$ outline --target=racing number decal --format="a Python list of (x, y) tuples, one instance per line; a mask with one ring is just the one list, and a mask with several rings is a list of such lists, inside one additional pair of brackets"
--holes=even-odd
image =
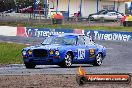
[(85, 49), (78, 49), (78, 59), (84, 59), (85, 57)]
[(94, 49), (90, 49), (89, 52), (89, 58), (93, 58), (94, 56), (94, 51), (95, 53)]

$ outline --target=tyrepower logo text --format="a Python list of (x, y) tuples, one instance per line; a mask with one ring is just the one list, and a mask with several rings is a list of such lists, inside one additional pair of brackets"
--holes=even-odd
[(119, 32), (111, 32), (97, 31), (89, 31), (85, 34), (88, 36), (94, 36), (92, 37), (96, 40), (115, 40), (118, 41), (116, 40), (121, 41), (127, 41), (131, 40), (131, 33)]
[(100, 39), (107, 40), (116, 40), (127, 41), (132, 37), (129, 35), (117, 33), (105, 34), (107, 33), (103, 34), (99, 33), (96, 31), (94, 31), (95, 35), (95, 39), (102, 40)]
[(27, 29), (27, 33), (28, 37), (46, 37), (52, 35), (64, 34), (64, 32), (60, 32), (50, 31), (50, 29), (46, 31), (37, 29)]

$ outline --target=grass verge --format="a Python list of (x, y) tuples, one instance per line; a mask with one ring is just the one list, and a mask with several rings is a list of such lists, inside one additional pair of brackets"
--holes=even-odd
[(13, 43), (0, 42), (0, 64), (13, 64), (22, 63), (21, 52), (22, 48), (26, 47), (26, 45), (19, 44)]
[(69, 25), (67, 24), (63, 24), (59, 25), (58, 23), (58, 25), (56, 24), (52, 25), (54, 24), (50, 24), (38, 23), (30, 23), (24, 22), (24, 23), (10, 22), (4, 22), (6, 23), (0, 22), (0, 26), (22, 26), (29, 27), (44, 28), (62, 28), (75, 29), (79, 29), (94, 30), (101, 30), (116, 31), (125, 31), (132, 32), (132, 27), (127, 27), (119, 26), (113, 27), (115, 26), (89, 26), (77, 24), (73, 24)]

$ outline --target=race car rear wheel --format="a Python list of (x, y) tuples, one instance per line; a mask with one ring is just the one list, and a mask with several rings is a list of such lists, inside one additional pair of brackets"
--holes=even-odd
[(96, 57), (95, 61), (93, 65), (96, 66), (100, 66), (102, 63), (103, 58), (102, 57), (101, 53), (98, 53), (96, 56)]
[(32, 63), (24, 63), (27, 69), (31, 69), (35, 68), (36, 65)]
[(65, 56), (64, 61), (58, 65), (61, 67), (71, 67), (72, 63), (72, 57), (70, 53), (67, 53)]

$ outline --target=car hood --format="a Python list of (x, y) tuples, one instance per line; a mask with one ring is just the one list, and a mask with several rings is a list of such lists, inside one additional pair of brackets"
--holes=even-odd
[(57, 50), (61, 48), (67, 48), (71, 46), (63, 45), (35, 45), (37, 46), (32, 46), (25, 48), (26, 50), (31, 49), (31, 50), (38, 49), (42, 49), (51, 50), (49, 49), (53, 50)]
[[(24, 50), (29, 50), (29, 49), (33, 50), (36, 49), (40, 49), (53, 50), (65, 49), (69, 49), (73, 48), (73, 45), (34, 45), (36, 46), (32, 46), (24, 48)], [(99, 49), (106, 48), (104, 46), (97, 44), (95, 44), (97, 48), (101, 48)]]

